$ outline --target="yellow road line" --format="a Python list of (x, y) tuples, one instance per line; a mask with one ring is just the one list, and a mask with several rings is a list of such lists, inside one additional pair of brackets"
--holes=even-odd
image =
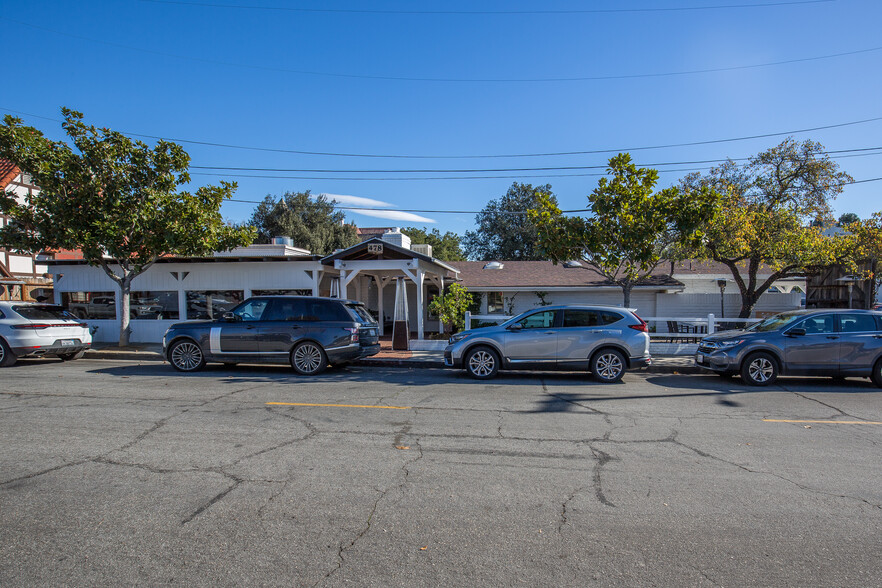
[(882, 425), (882, 422), (870, 421), (851, 421), (829, 420), (797, 420), (775, 419), (763, 419), (764, 422), (789, 423), (809, 423), (832, 424), (852, 424), (875, 425)]
[(305, 403), (272, 402), (271, 402), (266, 402), (267, 405), (293, 406), (314, 407), (328, 407), (351, 408), (368, 408), (381, 409), (404, 410), (410, 409), (412, 407), (383, 406), (377, 405), (357, 405), (335, 404)]

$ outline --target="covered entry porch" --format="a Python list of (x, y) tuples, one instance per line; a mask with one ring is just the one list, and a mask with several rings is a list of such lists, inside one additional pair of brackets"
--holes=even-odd
[(409, 322), (408, 329), (416, 334), (418, 339), (424, 339), (427, 330), (443, 333), (443, 326), (437, 318), (428, 314), (427, 307), (431, 298), (443, 292), (445, 280), (452, 281), (458, 277), (459, 270), (439, 260), (379, 239), (371, 239), (321, 259), (323, 264), (332, 267), (339, 273), (337, 296), (361, 301), (377, 316), (381, 335), (386, 334), (385, 324), (394, 319), (394, 299), (397, 280), (401, 280), (407, 295)]

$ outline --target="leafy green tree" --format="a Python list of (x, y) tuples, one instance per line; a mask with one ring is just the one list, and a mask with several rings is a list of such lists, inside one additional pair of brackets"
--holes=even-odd
[[(711, 188), (725, 194), (715, 215), (704, 228), (705, 236), (700, 247), (693, 251), (696, 256), (712, 259), (728, 267), (740, 292), (742, 302), (739, 317), (748, 319), (759, 299), (776, 280), (809, 274), (848, 255), (848, 240), (843, 236), (824, 236), (823, 227), (832, 221), (831, 202), (852, 178), (825, 154), (822, 145), (808, 140), (800, 143), (788, 138), (779, 145), (752, 157), (743, 167), (729, 161), (712, 169), (707, 175), (691, 174), (682, 180), (681, 185), (686, 189)], [(764, 280), (758, 277), (759, 271), (771, 268), (769, 275)]]
[(429, 305), (429, 311), (438, 316), (448, 332), (457, 332), (463, 330), (465, 322), (465, 313), (469, 308), (472, 303), (472, 296), (465, 287), (456, 283), (452, 283), (447, 289), (446, 293), (440, 296), (435, 297)]
[(422, 229), (414, 227), (402, 228), (401, 232), (411, 238), (413, 243), (420, 243), (432, 245), (432, 256), (443, 261), (463, 261), (466, 259), (460, 247), (460, 237), (456, 234), (452, 232), (446, 232), (442, 235), (438, 229), (434, 228), (430, 233), (426, 227)]
[(556, 206), (557, 202), (551, 191), (551, 185), (534, 187), (529, 184), (520, 184), (515, 182), (500, 199), (491, 201), (476, 217), (478, 230), (466, 232), (463, 241), (463, 248), (469, 259), (486, 260), (541, 260), (546, 259), (537, 246), (538, 231), (534, 221), (527, 215), (526, 211), (538, 208), (542, 202), (549, 202)]
[(857, 222), (861, 220), (857, 214), (852, 212), (844, 213), (839, 217), (838, 224), (841, 226), (850, 225)]
[(286, 192), (281, 198), (269, 195), (256, 207), (248, 224), (256, 229), (258, 242), (269, 243), (273, 237), (286, 236), (292, 238), (295, 246), (307, 249), (317, 255), (328, 255), (336, 249), (347, 248), (360, 242), (354, 225), (345, 223), (344, 212), (335, 209), (335, 201), (330, 201), (323, 195), (313, 198), (309, 191), (296, 193)]
[(63, 128), (73, 144), (49, 140), (38, 130), (21, 124), (20, 119), (6, 115), (0, 130), (0, 156), (13, 162), (41, 188), (38, 194), (28, 196), (22, 204), (10, 193), (0, 196), (0, 211), (16, 219), (0, 231), (0, 244), (23, 251), (38, 252), (47, 249), (81, 250), (87, 263), (100, 267), (119, 286), (121, 303), (120, 346), (129, 343), (130, 295), (132, 281), (164, 255), (198, 256), (251, 243), (253, 230), (232, 228), (224, 223), (219, 211), (221, 204), (232, 195), (236, 187), (234, 183), (200, 187), (194, 193), (178, 191), (179, 187), (189, 182), (189, 155), (177, 144), (159, 140), (153, 149), (139, 141), (133, 141), (119, 132), (84, 124), (81, 113), (63, 107)]
[(613, 179), (601, 178), (597, 187), (588, 197), (589, 217), (566, 217), (550, 198), (543, 197), (538, 208), (530, 211), (530, 216), (539, 228), (539, 245), (553, 261), (581, 259), (622, 289), (624, 307), (630, 306), (631, 289), (647, 282), (659, 265), (668, 258), (673, 250), (698, 241), (702, 236), (700, 228), (713, 214), (718, 196), (712, 189), (681, 190), (675, 186), (654, 192), (659, 173), (654, 169), (640, 168), (631, 163), (630, 154), (622, 153), (609, 160), (608, 172)]

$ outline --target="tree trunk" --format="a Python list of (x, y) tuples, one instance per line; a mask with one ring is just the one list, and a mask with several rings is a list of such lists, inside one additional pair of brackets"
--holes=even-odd
[(749, 318), (762, 293), (754, 291), (753, 292), (743, 291), (741, 293), (741, 301), (742, 303), (739, 318)]
[(630, 308), (631, 304), (631, 291), (634, 286), (630, 283), (622, 284), (623, 298), (623, 308)]
[(132, 277), (126, 276), (119, 282), (120, 292), (120, 326), (119, 347), (126, 347), (129, 345), (130, 333), (130, 298)]

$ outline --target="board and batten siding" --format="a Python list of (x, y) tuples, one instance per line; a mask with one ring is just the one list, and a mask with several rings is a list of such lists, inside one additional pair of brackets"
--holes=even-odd
[[(721, 297), (720, 293), (712, 294), (689, 294), (682, 293), (678, 294), (659, 294), (657, 298), (657, 312), (651, 316), (677, 318), (706, 318), (708, 314), (714, 314), (716, 318), (721, 318)], [(780, 312), (802, 308), (802, 299), (804, 295), (799, 293), (765, 293), (760, 298), (755, 308), (754, 313)], [(741, 297), (739, 293), (724, 294), (725, 318), (737, 318), (741, 308)]]

